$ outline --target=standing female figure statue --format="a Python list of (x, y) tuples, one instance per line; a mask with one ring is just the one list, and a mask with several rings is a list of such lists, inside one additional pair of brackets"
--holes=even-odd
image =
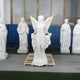
[(34, 52), (34, 56), (33, 60), (32, 65), (41, 66), (48, 64), (47, 57), (45, 53), (45, 49), (51, 44), (50, 37), (51, 37), (51, 33), (48, 33), (48, 30), (53, 18), (53, 17), (54, 16), (50, 17), (44, 21), (44, 16), (40, 15), (39, 17), (38, 15), (38, 21), (36, 20), (32, 17), (31, 18), (32, 26), (33, 24), (34, 34), (33, 32), (31, 36), (32, 40), (32, 44)]
[(18, 25), (17, 31), (19, 35), (19, 49), (16, 51), (19, 53), (27, 53), (28, 51), (28, 39), (27, 41), (28, 37), (27, 39), (27, 34), (29, 34), (29, 30), (28, 26), (23, 17), (22, 16), (20, 23)]
[(68, 23), (68, 19), (65, 19), (65, 21), (63, 25), (61, 26), (60, 39), (60, 45), (61, 43), (60, 49), (61, 53), (70, 53), (69, 46), (70, 48), (71, 40), (71, 32), (70, 25)]
[(74, 28), (73, 33), (73, 38), (72, 51), (74, 53), (79, 53), (80, 55), (80, 18), (79, 20), (78, 18), (77, 23)]
[(7, 34), (7, 30), (5, 24), (4, 24), (2, 19), (0, 19), (0, 60), (4, 60), (7, 59), (8, 55), (8, 53), (6, 51), (6, 44)]

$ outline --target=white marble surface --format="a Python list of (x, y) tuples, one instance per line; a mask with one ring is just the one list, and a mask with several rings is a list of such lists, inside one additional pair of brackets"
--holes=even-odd
[(23, 17), (22, 16), (20, 23), (18, 25), (17, 31), (19, 35), (19, 49), (16, 51), (19, 53), (28, 53), (28, 39), (27, 35), (29, 34), (29, 30), (28, 26)]
[(77, 23), (74, 28), (73, 33), (73, 38), (72, 51), (74, 53), (79, 53), (80, 55), (80, 18), (79, 20), (78, 18)]
[[(42, 66), (47, 64), (48, 62), (47, 63), (47, 58), (45, 52), (46, 48), (51, 44), (50, 36), (51, 38), (51, 33), (48, 33), (48, 30), (53, 18), (53, 16), (50, 17), (45, 20), (44, 21), (44, 16), (40, 15), (39, 17), (38, 15), (38, 21), (36, 20), (31, 16), (31, 21), (33, 26), (34, 32), (34, 34), (33, 32), (31, 36), (32, 40), (32, 44), (34, 52), (34, 56), (32, 64), (38, 66)], [(46, 34), (47, 34), (47, 35), (46, 36)]]
[(8, 53), (6, 53), (6, 42), (7, 34), (7, 30), (5, 24), (4, 24), (2, 19), (0, 17), (0, 60), (4, 60), (7, 59), (8, 55)]
[(70, 25), (68, 23), (68, 19), (65, 19), (65, 21), (63, 25), (61, 26), (60, 37), (60, 42), (61, 46), (60, 49), (61, 53), (70, 53), (69, 46), (70, 48), (71, 38), (71, 32)]

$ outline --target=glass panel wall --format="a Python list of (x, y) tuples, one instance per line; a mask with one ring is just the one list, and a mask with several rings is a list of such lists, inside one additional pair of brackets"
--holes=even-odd
[(64, 4), (64, 0), (52, 0), (52, 10), (53, 20), (52, 24), (55, 25), (59, 25), (63, 23), (63, 16)]
[(36, 18), (38, 17), (36, 17), (37, 15), (37, 0), (25, 0), (25, 19), (28, 24), (31, 24), (30, 16), (32, 16)]
[(45, 18), (50, 16), (50, 0), (39, 0), (39, 15), (44, 15), (45, 17)]
[(13, 19), (12, 22), (13, 20), (13, 24), (18, 24), (22, 16), (23, 18), (24, 16), (24, 0), (12, 0), (12, 10), (13, 14), (12, 12), (13, 16), (12, 15)]

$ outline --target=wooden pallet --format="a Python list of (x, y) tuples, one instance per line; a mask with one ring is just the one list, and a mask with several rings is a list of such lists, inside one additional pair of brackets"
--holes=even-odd
[[(33, 53), (29, 53), (27, 57), (26, 58), (25, 63), (24, 61), (24, 66), (29, 65), (30, 66), (34, 66), (30, 63), (32, 63), (34, 55)], [(54, 68), (55, 64), (52, 54), (46, 54), (46, 55), (48, 59), (48, 64), (44, 65), (47, 67), (48, 66), (53, 66)]]

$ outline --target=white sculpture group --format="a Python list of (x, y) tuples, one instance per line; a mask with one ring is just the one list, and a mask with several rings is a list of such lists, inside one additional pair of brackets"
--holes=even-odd
[[(46, 54), (45, 53), (46, 48), (51, 44), (51, 42), (50, 38), (52, 34), (48, 32), (48, 30), (53, 18), (53, 16), (50, 17), (45, 20), (44, 21), (44, 16), (40, 15), (39, 17), (38, 15), (38, 20), (34, 19), (31, 15), (31, 21), (33, 26), (34, 32), (34, 34), (33, 32), (31, 36), (32, 40), (32, 44), (34, 52), (34, 56), (32, 64), (34, 65), (41, 66), (46, 65), (48, 63)], [(29, 34), (29, 30), (28, 26), (23, 17), (22, 16), (20, 23), (18, 25), (17, 31), (19, 35), (19, 49), (16, 51), (19, 53), (28, 53), (28, 39), (27, 35)], [(61, 53), (70, 53), (69, 46), (70, 48), (71, 40), (71, 32), (70, 25), (68, 23), (68, 19), (65, 19), (65, 21), (63, 25), (61, 26), (60, 41), (61, 46), (60, 49)], [(0, 21), (0, 60), (4, 60), (8, 57), (8, 53), (6, 53), (6, 46), (7, 30), (5, 24), (4, 25), (1, 18)], [(77, 22), (77, 23), (74, 28), (73, 33), (73, 37), (72, 52), (75, 53), (80, 53), (80, 18)]]
[[(61, 29), (60, 38), (60, 42), (61, 46), (60, 49), (61, 53), (70, 53), (70, 50), (69, 50), (71, 42), (71, 32), (70, 25), (68, 23), (68, 19), (65, 19), (65, 23), (62, 25)], [(72, 47), (72, 53), (79, 53), (80, 55), (80, 18), (79, 20), (78, 18), (77, 23), (74, 28), (73, 32), (73, 36)]]
[(7, 59), (8, 55), (8, 53), (6, 51), (6, 42), (7, 34), (7, 30), (5, 24), (4, 24), (2, 19), (0, 19), (0, 60), (4, 60)]

